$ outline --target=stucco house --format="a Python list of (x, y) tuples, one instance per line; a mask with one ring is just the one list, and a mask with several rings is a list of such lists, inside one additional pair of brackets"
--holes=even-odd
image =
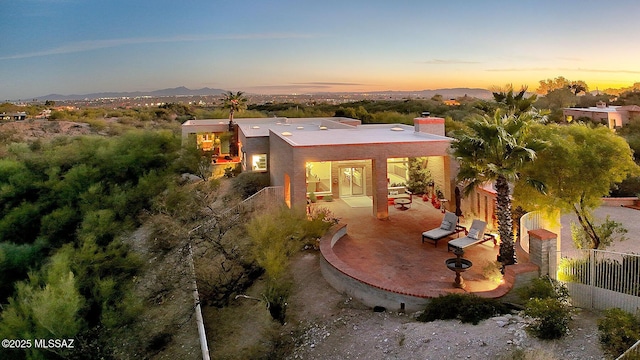
[[(236, 136), (229, 136), (230, 125), (226, 119), (208, 120), (189, 120), (182, 125), (183, 141), (193, 135), (201, 148), (217, 148), (220, 155), (240, 163), (243, 171), (267, 172), (272, 186), (283, 186), (286, 203), (292, 207), (305, 206), (310, 193), (320, 196), (330, 195), (334, 198), (372, 198), (373, 215), (380, 219), (388, 219), (388, 198), (391, 185), (405, 182), (408, 177), (408, 157), (427, 157), (427, 167), (431, 173), (436, 187), (442, 191), (446, 199), (452, 200), (457, 168), (447, 152), (452, 139), (444, 135), (444, 118), (428, 117), (414, 118), (414, 125), (392, 124), (362, 124), (359, 120), (339, 117), (315, 118), (235, 118), (232, 127)], [(231, 141), (237, 141), (238, 157), (233, 157), (225, 154)]]
[(563, 114), (565, 121), (569, 122), (583, 118), (588, 118), (597, 123), (601, 123), (607, 126), (611, 129), (615, 129), (626, 125), (633, 116), (640, 116), (640, 106), (635, 105), (619, 106), (609, 106), (603, 102), (599, 102), (596, 107), (580, 108), (567, 108), (563, 109)]

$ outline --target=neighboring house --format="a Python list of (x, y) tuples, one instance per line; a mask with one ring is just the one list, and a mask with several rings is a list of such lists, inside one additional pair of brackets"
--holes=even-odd
[[(338, 118), (274, 118), (234, 119), (237, 134), (239, 154), (238, 159), (244, 171), (268, 172), (272, 186), (283, 186), (286, 203), (292, 207), (305, 207), (310, 192), (320, 196), (330, 195), (335, 198), (352, 197), (371, 197), (373, 201), (373, 215), (381, 219), (388, 219), (388, 203), (389, 187), (393, 184), (405, 182), (407, 178), (407, 157), (428, 157), (427, 165), (434, 179), (435, 185), (443, 191), (445, 198), (452, 200), (456, 166), (447, 153), (452, 139), (444, 136), (444, 118), (424, 117), (414, 119), (414, 126), (395, 124), (372, 124), (362, 125), (358, 119)], [(183, 140), (194, 135), (200, 147), (205, 148), (228, 131), (228, 120), (189, 120), (182, 125)], [(228, 146), (221, 142), (221, 155)], [(234, 138), (226, 135), (227, 141)]]
[(582, 108), (567, 108), (563, 109), (563, 114), (565, 121), (569, 122), (583, 118), (588, 118), (597, 123), (600, 123), (606, 125), (611, 129), (616, 129), (627, 124), (632, 117), (636, 116), (640, 116), (640, 106), (635, 105), (619, 106), (609, 106), (603, 102), (599, 102), (596, 107)]
[(11, 114), (4, 113), (0, 113), (0, 120), (5, 121), (10, 121), (25, 120), (27, 115), (26, 112), (18, 112), (16, 113), (9, 113)]

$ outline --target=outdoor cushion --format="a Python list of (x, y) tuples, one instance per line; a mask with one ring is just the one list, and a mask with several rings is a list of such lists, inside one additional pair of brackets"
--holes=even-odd
[(450, 221), (446, 220), (443, 220), (441, 224), (440, 229), (450, 231), (452, 230), (452, 225), (453, 225)]
[(442, 239), (459, 232), (464, 230), (464, 228), (457, 229), (456, 225), (458, 218), (453, 212), (446, 211), (443, 219), (441, 223), (440, 227), (426, 231), (422, 233), (422, 242), (424, 243), (425, 239), (433, 241), (436, 247), (438, 240)]
[(429, 239), (439, 239), (450, 235), (454, 233), (450, 230), (445, 230), (440, 228), (436, 228), (422, 233), (423, 237), (425, 237)]
[(484, 236), (486, 227), (487, 226), (486, 222), (476, 219), (474, 219), (466, 237), (456, 239), (449, 241), (448, 246), (448, 250), (451, 250), (453, 248), (458, 248), (463, 249), (487, 241)]

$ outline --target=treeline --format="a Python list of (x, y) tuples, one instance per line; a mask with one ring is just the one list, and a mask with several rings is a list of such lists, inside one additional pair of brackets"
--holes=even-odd
[[(131, 294), (131, 280), (143, 264), (118, 236), (139, 226), (139, 214), (150, 207), (154, 198), (176, 180), (175, 174), (185, 170), (179, 137), (172, 131), (133, 130), (117, 137), (84, 136), (75, 138), (59, 137), (49, 142), (13, 143), (7, 147), (8, 156), (0, 159), (0, 301), (3, 305), (0, 326), (0, 338), (16, 339), (59, 338), (76, 338), (74, 354), (87, 353), (99, 358), (106, 347), (102, 335), (133, 320), (142, 303)], [(0, 358), (22, 358), (43, 355), (30, 348), (26, 351), (1, 350)], [(51, 353), (52, 358), (67, 356)]]

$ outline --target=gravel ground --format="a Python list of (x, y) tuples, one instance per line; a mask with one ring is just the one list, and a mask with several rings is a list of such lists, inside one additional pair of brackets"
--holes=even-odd
[(527, 321), (516, 314), (497, 317), (483, 321), (477, 325), (465, 324), (454, 320), (423, 323), (415, 321), (416, 314), (403, 314), (387, 312), (376, 313), (355, 301), (336, 292), (323, 279), (319, 269), (317, 253), (307, 253), (297, 258), (293, 266), (297, 278), (289, 310), (291, 322), (286, 328), (290, 333), (296, 345), (289, 359), (511, 359), (517, 349), (536, 351), (533, 359), (605, 359), (599, 345), (597, 327), (598, 313), (576, 309), (567, 335), (560, 340), (544, 341), (532, 337), (524, 329)]

